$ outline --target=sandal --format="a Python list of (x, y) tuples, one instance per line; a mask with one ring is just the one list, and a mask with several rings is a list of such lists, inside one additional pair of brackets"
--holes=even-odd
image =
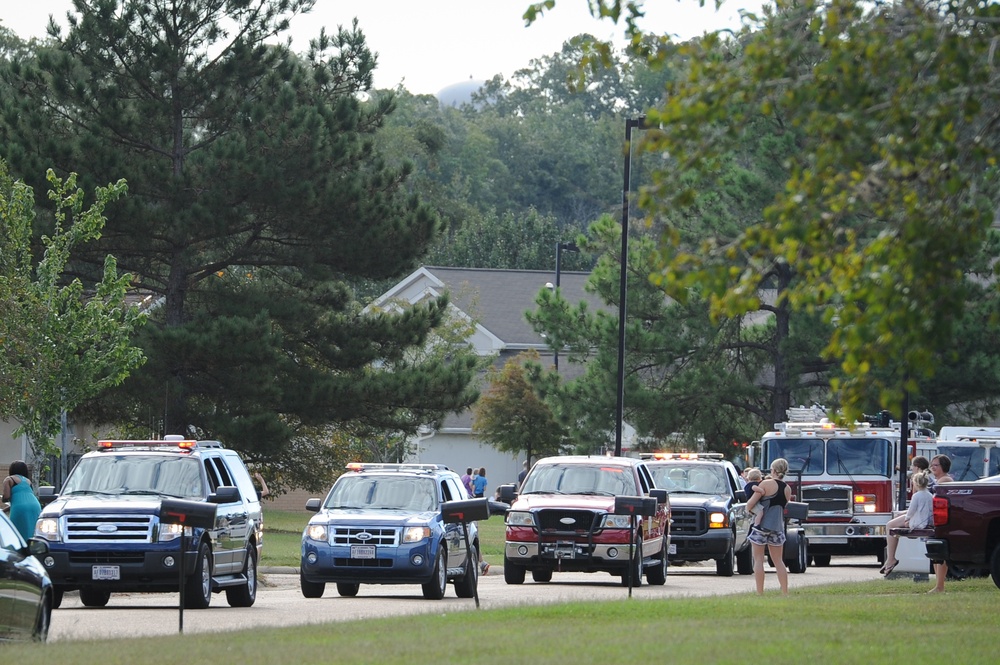
[(886, 576), (892, 572), (897, 565), (898, 565), (899, 561), (898, 560), (890, 564), (884, 565), (880, 572), (881, 574)]

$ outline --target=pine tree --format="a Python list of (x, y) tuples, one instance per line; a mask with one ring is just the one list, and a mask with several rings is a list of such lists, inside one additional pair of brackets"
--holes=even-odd
[(410, 365), (394, 362), (443, 321), (444, 298), (397, 315), (364, 316), (349, 287), (351, 280), (394, 277), (413, 267), (437, 234), (437, 216), (404, 188), (409, 166), (388, 167), (373, 148), (373, 138), (394, 106), (391, 95), (369, 96), (375, 59), (357, 25), (328, 36), (324, 31), (301, 56), (276, 41), (293, 14), (310, 10), (314, 0), (75, 0), (68, 33), (35, 50), (35, 57), (7, 64), (0, 141), (13, 170), (28, 175), (43, 163), (97, 181), (127, 177), (131, 196), (111, 210), (103, 238), (74, 264), (80, 275), (93, 276), (97, 259), (110, 252), (159, 305), (140, 339), (150, 362), (118, 391), (93, 405), (89, 416), (122, 419), (154, 431), (219, 437), (283, 475), (308, 479), (318, 472), (312, 459), (301, 464), (289, 452), (300, 433), (323, 423), (352, 423), (409, 431), (471, 403), (472, 362), (461, 354)]

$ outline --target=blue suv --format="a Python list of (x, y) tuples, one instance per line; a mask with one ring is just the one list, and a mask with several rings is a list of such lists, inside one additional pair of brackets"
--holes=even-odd
[(449, 581), (453, 581), (457, 597), (474, 597), (478, 582), (479, 541), (477, 523), (462, 524), (445, 523), (441, 513), (442, 503), (468, 499), (459, 475), (442, 466), (426, 464), (359, 464), (348, 464), (348, 471), (337, 480), (325, 499), (309, 499), (305, 508), (317, 513), (308, 523), (303, 534), (300, 575), (301, 590), (305, 598), (321, 598), (327, 583), (335, 583), (340, 596), (356, 597), (361, 584), (421, 584), (425, 599), (443, 599)]

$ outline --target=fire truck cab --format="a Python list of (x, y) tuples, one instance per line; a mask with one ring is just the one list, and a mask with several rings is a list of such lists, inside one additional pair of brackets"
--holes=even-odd
[(955, 481), (973, 481), (1000, 474), (1000, 427), (946, 426), (942, 427), (938, 435), (937, 446), (938, 453), (947, 455), (951, 461), (950, 474)]
[[(796, 500), (808, 504), (808, 517), (803, 524), (811, 557), (815, 565), (828, 565), (831, 555), (875, 555), (882, 561), (885, 555), (886, 524), (893, 516), (899, 488), (900, 425), (883, 412), (876, 417), (865, 417), (873, 422), (857, 422), (850, 426), (837, 425), (829, 419), (823, 408), (814, 406), (788, 409), (788, 421), (775, 424), (775, 430), (765, 433), (759, 444), (759, 465), (765, 471), (774, 459), (785, 458), (790, 468), (785, 480), (789, 483)], [(918, 454), (930, 457), (936, 454), (934, 432), (926, 428), (934, 421), (930, 413), (909, 412), (910, 434), (906, 452), (907, 460)]]

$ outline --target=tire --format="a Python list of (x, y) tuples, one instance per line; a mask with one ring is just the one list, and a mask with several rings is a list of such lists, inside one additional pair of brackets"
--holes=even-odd
[(211, 583), (211, 553), (207, 543), (202, 542), (199, 546), (194, 571), (189, 576), (185, 584), (185, 609), (205, 609), (210, 606), (212, 592)]
[[(639, 588), (642, 584), (642, 538), (640, 534), (637, 540), (633, 553), (633, 558), (629, 566), (629, 571), (631, 571), (631, 584), (633, 588)], [(625, 587), (629, 585), (629, 572), (625, 572), (621, 577), (622, 583)]]
[(300, 588), (304, 598), (318, 598), (322, 597), (325, 591), (325, 583), (319, 582), (312, 582), (304, 579), (300, 572)]
[(813, 555), (812, 558), (814, 565), (818, 567), (825, 567), (830, 565), (831, 559), (831, 555)]
[(753, 560), (752, 547), (748, 544), (739, 552), (737, 552), (736, 557), (737, 572), (741, 575), (749, 575), (753, 574)]
[(108, 604), (110, 597), (110, 591), (103, 590), (90, 587), (84, 587), (80, 589), (80, 599), (82, 604), (87, 607), (104, 607)]
[(526, 570), (522, 565), (511, 562), (505, 555), (504, 562), (504, 575), (505, 583), (509, 585), (519, 585), (524, 583)]
[(360, 587), (360, 583), (336, 583), (337, 594), (343, 597), (355, 597), (358, 595)]
[(659, 586), (665, 584), (668, 570), (668, 558), (666, 552), (665, 546), (663, 547), (657, 559), (657, 563), (646, 570), (646, 582), (652, 586)]
[(806, 571), (808, 564), (807, 541), (803, 535), (797, 535), (797, 545), (794, 558), (785, 561), (786, 565), (790, 573), (796, 574), (800, 574)]
[(1000, 589), (1000, 545), (997, 545), (992, 554), (990, 560), (990, 574), (995, 585)]
[(553, 571), (550, 569), (536, 569), (532, 571), (532, 577), (533, 581), (541, 583), (546, 583), (551, 582), (553, 575)]
[(440, 600), (444, 598), (447, 585), (446, 550), (447, 549), (443, 542), (439, 546), (432, 577), (430, 581), (422, 585), (422, 589), (424, 598), (432, 600)]
[(246, 552), (246, 560), (245, 567), (243, 572), (247, 580), (246, 584), (239, 586), (226, 589), (227, 603), (232, 607), (252, 607), (255, 601), (258, 584), (257, 571), (258, 573), (256, 548), (253, 543), (249, 543)]
[(478, 548), (474, 542), (469, 549), (466, 561), (466, 569), (462, 577), (455, 582), (455, 592), (457, 597), (464, 598), (470, 598), (475, 596), (478, 584), (479, 562), (479, 553)]
[(734, 575), (735, 567), (735, 553), (734, 549), (735, 545), (735, 535), (729, 546), (725, 555), (721, 558), (716, 560), (716, 569), (717, 575), (725, 577), (731, 577)]
[(32, 633), (32, 640), (38, 642), (46, 642), (51, 624), (51, 616), (53, 600), (53, 595), (44, 594), (42, 598), (42, 603)]
[(63, 599), (64, 593), (63, 588), (53, 586), (53, 590), (51, 608), (54, 609), (58, 609), (61, 605)]

